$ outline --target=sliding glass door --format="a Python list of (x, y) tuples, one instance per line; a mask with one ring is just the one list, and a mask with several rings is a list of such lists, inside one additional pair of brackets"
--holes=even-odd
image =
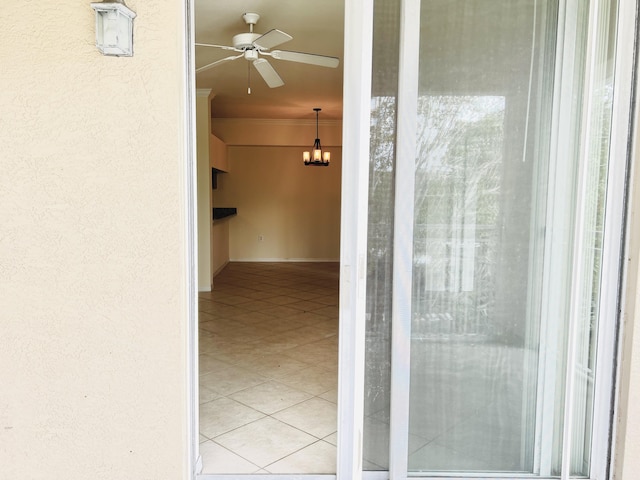
[(616, 311), (599, 308), (609, 285), (603, 286), (603, 245), (620, 243), (621, 218), (611, 232), (604, 229), (608, 213), (623, 201), (620, 190), (613, 199), (607, 193), (611, 169), (625, 160), (610, 157), (618, 3), (614, 0), (375, 0), (374, 9), (367, 269), (363, 470), (390, 472), (392, 479), (413, 476), (492, 476), (588, 477), (593, 474), (592, 449), (596, 414), (606, 417), (608, 410), (597, 412), (598, 372), (610, 377), (613, 357), (596, 358), (602, 329), (615, 329)]

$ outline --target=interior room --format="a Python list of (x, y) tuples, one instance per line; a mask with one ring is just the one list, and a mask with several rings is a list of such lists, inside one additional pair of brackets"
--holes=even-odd
[[(196, 0), (196, 115), (198, 170), (198, 217), (200, 429), (200, 449), (204, 474), (299, 473), (335, 473), (338, 343), (338, 280), (339, 276), (342, 103), (343, 0), (333, 0), (309, 7), (309, 2), (267, 2), (263, 0), (232, 2)], [(328, 165), (304, 165), (304, 151), (313, 161), (313, 149), (321, 147), (323, 162), (328, 152)], [(271, 31), (266, 50), (245, 46)], [(257, 50), (258, 60), (237, 49)], [(312, 54), (287, 58), (288, 52)]]

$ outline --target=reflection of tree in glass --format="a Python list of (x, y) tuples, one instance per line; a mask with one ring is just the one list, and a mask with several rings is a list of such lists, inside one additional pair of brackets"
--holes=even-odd
[(374, 97), (372, 101), (370, 136), (371, 154), (369, 184), (368, 279), (367, 311), (372, 315), (372, 323), (386, 330), (388, 326), (384, 326), (384, 319), (389, 317), (391, 309), (391, 272), (393, 245), (393, 220), (395, 151), (396, 97)]
[(418, 127), (416, 171), (414, 245), (414, 315), (419, 318), (420, 331), (415, 334), (477, 334), (488, 335), (492, 333), (489, 320), (494, 298), (495, 268), (498, 245), (498, 224), (500, 213), (500, 203), (504, 132), (503, 127), (505, 102), (503, 97), (441, 96), (422, 96), (418, 102)]

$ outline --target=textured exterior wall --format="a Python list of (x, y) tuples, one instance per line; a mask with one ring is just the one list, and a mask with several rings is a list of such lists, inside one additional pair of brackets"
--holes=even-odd
[(623, 304), (621, 356), (618, 415), (616, 421), (616, 436), (615, 441), (613, 478), (617, 480), (636, 480), (640, 471), (640, 328), (636, 324), (640, 315), (640, 284), (639, 280), (640, 264), (640, 170), (638, 160), (640, 156), (640, 128), (637, 123), (640, 118), (636, 110), (636, 128), (634, 158), (631, 174), (629, 205), (628, 249), (625, 266), (627, 270)]
[(127, 1), (136, 13), (133, 58), (102, 57), (94, 46), (94, 14), (89, 1), (59, 0), (55, 2), (20, 1), (0, 4), (0, 86), (0, 403), (0, 479), (187, 479), (186, 398), (186, 299), (185, 210), (183, 140), (183, 2)]
[[(636, 480), (640, 471), (640, 334), (634, 320), (640, 317), (640, 291), (634, 278), (635, 291), (627, 292), (631, 297), (628, 303), (632, 303), (636, 306), (625, 318), (624, 324), (625, 334), (625, 340), (622, 352), (622, 376), (619, 414), (617, 420), (617, 444), (614, 473), (613, 479), (630, 480)], [(638, 269), (638, 256), (634, 255), (633, 262), (630, 267), (636, 276)]]

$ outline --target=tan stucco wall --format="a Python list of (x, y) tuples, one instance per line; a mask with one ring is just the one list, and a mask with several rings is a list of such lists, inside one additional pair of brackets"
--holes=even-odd
[(186, 396), (186, 268), (183, 136), (183, 2), (127, 1), (136, 14), (134, 58), (102, 57), (94, 46), (94, 14), (89, 1), (61, 0), (54, 2), (5, 2), (0, 7), (2, 30), (0, 45), (0, 308), (0, 479), (187, 479)]
[(640, 263), (640, 130), (639, 122), (640, 116), (636, 110), (635, 120), (636, 130), (634, 142), (634, 153), (631, 171), (627, 239), (628, 245), (624, 265), (626, 269), (625, 277), (626, 283), (623, 293), (622, 316), (622, 337), (620, 355), (618, 413), (615, 427), (616, 431), (614, 457), (613, 478), (617, 480), (636, 480), (640, 473), (640, 329), (636, 324), (640, 315), (640, 285), (639, 281)]

